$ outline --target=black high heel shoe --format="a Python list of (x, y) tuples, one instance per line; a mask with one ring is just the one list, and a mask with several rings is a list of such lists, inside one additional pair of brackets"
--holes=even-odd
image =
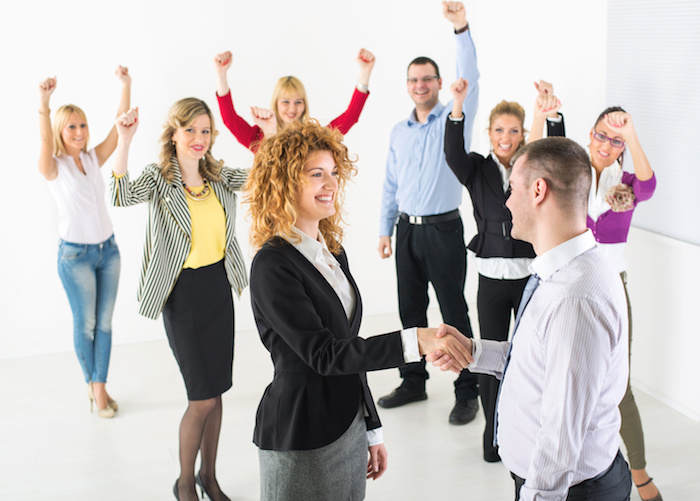
[(176, 479), (173, 489), (173, 492), (175, 497), (177, 501), (179, 501), (178, 484), (179, 479), (180, 478)]
[(203, 481), (201, 477), (201, 472), (198, 472), (195, 478), (195, 482), (199, 487), (201, 491), (201, 495), (202, 499), (206, 496), (210, 499), (212, 499), (205, 487)]

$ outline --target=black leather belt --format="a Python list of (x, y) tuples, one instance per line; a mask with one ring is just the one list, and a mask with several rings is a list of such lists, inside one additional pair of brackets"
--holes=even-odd
[(505, 240), (509, 240), (512, 227), (512, 220), (500, 221), (485, 220), (476, 223), (480, 232), (501, 236)]
[(460, 214), (458, 209), (445, 213), (436, 215), (424, 216), (410, 216), (404, 213), (400, 213), (399, 216), (402, 220), (407, 221), (409, 224), (418, 225), (435, 224), (449, 221), (460, 218)]

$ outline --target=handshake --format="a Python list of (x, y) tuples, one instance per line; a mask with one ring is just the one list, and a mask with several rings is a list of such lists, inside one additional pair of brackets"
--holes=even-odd
[(471, 339), (465, 336), (455, 328), (447, 324), (443, 324), (437, 328), (417, 328), (417, 334), (419, 350), (421, 355), (425, 355), (427, 361), (444, 371), (448, 370), (458, 373), (473, 362), (472, 349), (473, 344)]

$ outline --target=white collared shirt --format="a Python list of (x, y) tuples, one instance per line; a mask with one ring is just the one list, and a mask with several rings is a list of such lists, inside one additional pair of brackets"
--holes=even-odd
[[(620, 278), (596, 245), (592, 233), (588, 230), (535, 258), (531, 268), (540, 278), (540, 282), (524, 312), (512, 340), (511, 356), (506, 376), (502, 383), (498, 409), (497, 439), (501, 458), (507, 469), (527, 480), (521, 491), (521, 499), (564, 500), (570, 486), (594, 477), (609, 467), (619, 448), (620, 416), (618, 406), (626, 390), (628, 375), (628, 321), (625, 295)], [(474, 340), (474, 361), (469, 370), (501, 377), (509, 347), (509, 342)]]
[[(597, 177), (595, 168), (591, 167), (592, 175), (591, 189), (589, 193), (588, 208), (588, 215), (594, 222), (598, 220), (600, 216), (611, 209), (610, 204), (606, 201), (605, 196), (609, 189), (621, 183), (623, 171), (619, 163), (615, 162), (602, 171), (599, 180)], [(602, 250), (618, 272), (621, 272), (627, 269), (628, 263), (624, 255), (626, 245), (625, 241), (620, 243), (609, 243), (599, 244)]]

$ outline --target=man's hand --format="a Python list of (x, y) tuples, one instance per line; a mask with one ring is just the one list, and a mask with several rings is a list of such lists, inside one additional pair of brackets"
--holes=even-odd
[[(460, 333), (456, 328), (442, 324), (439, 329), (431, 328), (417, 328), (419, 350), (422, 355), (426, 355), (426, 359), (430, 361), (435, 360), (443, 360), (439, 367), (443, 370), (450, 370), (454, 372), (459, 372), (473, 362), (473, 358), (471, 352), (471, 341)], [(446, 355), (449, 356), (449, 361), (442, 358)], [(444, 327), (448, 327), (452, 330), (448, 331)]]
[(379, 242), (378, 251), (381, 258), (384, 259), (388, 258), (392, 255), (391, 240), (391, 236), (381, 236)]
[[(438, 367), (443, 371), (450, 370), (454, 372), (460, 372), (455, 370), (457, 367), (466, 368), (467, 366), (460, 363), (450, 352), (438, 349), (430, 353), (426, 353), (426, 361), (432, 363), (434, 367)], [(438, 339), (447, 337), (451, 337), (459, 342), (464, 348), (468, 355), (467, 359), (469, 364), (473, 363), (473, 355), (472, 357), (473, 345), (472, 340), (463, 335), (459, 330), (452, 326), (443, 323), (439, 328), (436, 329), (435, 336)]]
[(467, 26), (466, 15), (466, 11), (462, 2), (444, 1), (442, 3), (442, 9), (444, 17), (453, 24), (455, 31), (462, 29)]

